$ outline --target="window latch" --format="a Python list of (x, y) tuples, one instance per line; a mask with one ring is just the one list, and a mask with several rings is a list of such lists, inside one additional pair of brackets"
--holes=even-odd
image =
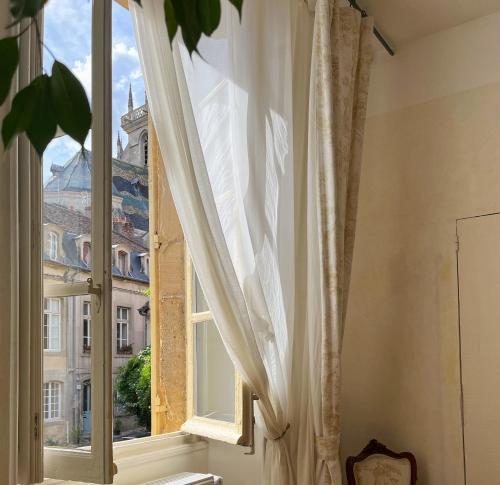
[(101, 297), (102, 291), (101, 284), (94, 284), (93, 278), (89, 277), (87, 280), (88, 286), (88, 294), (97, 296), (97, 309), (98, 313), (100, 311), (101, 301)]

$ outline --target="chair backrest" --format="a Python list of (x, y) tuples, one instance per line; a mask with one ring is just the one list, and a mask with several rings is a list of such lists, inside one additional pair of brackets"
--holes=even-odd
[(346, 465), (347, 481), (348, 485), (415, 485), (417, 480), (417, 466), (415, 458), (413, 454), (409, 452), (395, 453), (373, 438), (359, 455), (347, 458)]

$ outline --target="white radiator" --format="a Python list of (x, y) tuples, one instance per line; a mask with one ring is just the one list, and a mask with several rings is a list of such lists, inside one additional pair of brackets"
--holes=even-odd
[(142, 485), (222, 485), (223, 482), (221, 477), (214, 476), (209, 474), (189, 473), (182, 473), (176, 475), (145, 483)]

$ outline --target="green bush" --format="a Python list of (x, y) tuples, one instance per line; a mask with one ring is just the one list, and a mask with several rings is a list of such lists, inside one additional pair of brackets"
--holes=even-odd
[(130, 358), (126, 364), (119, 369), (115, 385), (117, 403), (124, 407), (127, 412), (137, 417), (139, 425), (144, 426), (149, 430), (151, 425), (151, 349), (148, 347), (136, 355)]

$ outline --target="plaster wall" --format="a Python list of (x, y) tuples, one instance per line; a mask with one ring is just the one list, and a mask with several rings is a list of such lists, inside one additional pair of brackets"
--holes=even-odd
[(350, 302), (343, 352), (342, 439), (343, 459), (358, 452), (374, 436), (395, 450), (410, 450), (415, 453), (419, 467), (419, 485), (455, 485), (464, 483), (462, 437), (457, 280), (456, 269), (456, 219), (500, 211), (500, 53), (491, 46), (500, 44), (500, 17), (498, 13), (408, 44), (391, 59), (380, 53), (374, 65), (370, 94), (369, 117), (367, 123)]

